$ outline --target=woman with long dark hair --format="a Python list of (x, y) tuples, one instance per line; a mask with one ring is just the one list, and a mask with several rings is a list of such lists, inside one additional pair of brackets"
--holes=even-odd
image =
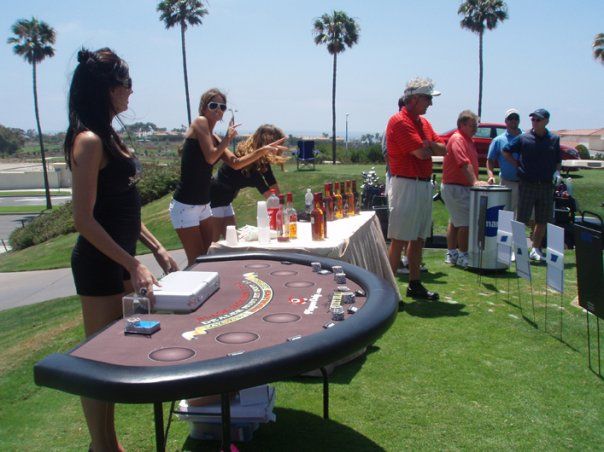
[(269, 144), (241, 158), (236, 156), (228, 150), (228, 146), (237, 134), (236, 130), (238, 126), (231, 121), (226, 136), (222, 139), (213, 132), (216, 123), (222, 120), (224, 113), (227, 109), (227, 99), (225, 94), (218, 89), (214, 88), (205, 92), (201, 97), (199, 108), (199, 115), (195, 118), (185, 134), (185, 140), (182, 147), (181, 164), (181, 179), (175, 191), (170, 207), (171, 220), (186, 253), (189, 265), (193, 264), (198, 256), (206, 253), (212, 241), (213, 233), (212, 211), (210, 205), (210, 185), (213, 165), (220, 159), (237, 170), (271, 153), (278, 153), (285, 149), (281, 144), (285, 138)]
[[(74, 223), (79, 235), (72, 254), (72, 268), (76, 289), (81, 300), (85, 334), (89, 337), (122, 315), (122, 297), (133, 290), (139, 293), (144, 290), (150, 293), (156, 280), (148, 268), (135, 258), (136, 243), (140, 239), (153, 253), (165, 273), (179, 269), (177, 264), (141, 221), (141, 203), (136, 183), (140, 177), (140, 164), (134, 155), (124, 144), (112, 126), (113, 119), (128, 109), (128, 100), (133, 91), (128, 65), (107, 47), (93, 52), (85, 49), (78, 52), (78, 65), (74, 72), (69, 94), (69, 124), (64, 144), (65, 158), (72, 172), (72, 191)], [(114, 426), (114, 404), (82, 397), (82, 404), (92, 441), (91, 449), (97, 451), (123, 450), (117, 439)]]

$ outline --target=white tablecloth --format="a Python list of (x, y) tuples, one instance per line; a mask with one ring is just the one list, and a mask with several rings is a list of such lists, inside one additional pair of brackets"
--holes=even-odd
[(228, 245), (225, 240), (212, 243), (207, 254), (216, 254), (239, 251), (270, 251), (297, 252), (333, 258), (353, 264), (365, 269), (388, 281), (398, 293), (398, 285), (389, 264), (386, 245), (378, 219), (373, 211), (363, 211), (359, 215), (333, 221), (327, 223), (327, 239), (320, 241), (312, 241), (310, 223), (304, 222), (298, 222), (298, 238), (287, 242), (280, 242), (275, 239), (271, 239), (270, 243), (261, 245), (258, 241), (241, 241), (237, 244), (232, 246)]

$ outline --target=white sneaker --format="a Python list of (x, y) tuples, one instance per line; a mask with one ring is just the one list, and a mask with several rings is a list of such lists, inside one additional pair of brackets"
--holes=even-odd
[(406, 255), (402, 255), (401, 262), (402, 266), (404, 267), (408, 267), (408, 259)]
[(516, 260), (516, 256), (514, 252), (512, 250), (511, 255), (511, 262), (515, 262)]
[(546, 260), (546, 256), (544, 255), (540, 249), (533, 247), (530, 252), (529, 256), (530, 260), (532, 260), (536, 262), (544, 261)]
[(445, 261), (444, 259), (445, 264), (454, 265), (457, 263), (459, 256), (458, 252), (453, 252), (447, 251), (445, 257)]
[(406, 275), (410, 274), (409, 273), (409, 269), (408, 266), (402, 266), (397, 269), (397, 274)]
[(469, 263), (468, 254), (466, 253), (460, 253), (456, 261), (455, 265), (464, 269), (468, 268)]

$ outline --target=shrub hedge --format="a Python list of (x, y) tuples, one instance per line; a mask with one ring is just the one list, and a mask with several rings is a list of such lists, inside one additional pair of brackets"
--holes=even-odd
[[(26, 225), (13, 231), (9, 238), (10, 245), (15, 250), (23, 249), (41, 243), (58, 236), (75, 232), (71, 202), (56, 208), (50, 212), (42, 214)], [(140, 193), (143, 205), (160, 198), (173, 191), (180, 177), (180, 166), (176, 163), (162, 164), (147, 163), (143, 164), (143, 176), (137, 185)]]

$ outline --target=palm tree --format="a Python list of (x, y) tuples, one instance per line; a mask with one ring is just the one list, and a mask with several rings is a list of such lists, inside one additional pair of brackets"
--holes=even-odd
[(11, 29), (15, 36), (8, 38), (7, 43), (14, 44), (13, 50), (15, 54), (22, 56), (28, 63), (32, 64), (33, 76), (33, 89), (35, 113), (42, 160), (47, 210), (52, 208), (46, 163), (43, 139), (40, 122), (39, 114), (37, 90), (37, 64), (42, 62), (45, 58), (54, 56), (54, 49), (51, 45), (55, 43), (56, 35), (55, 30), (44, 22), (32, 17), (32, 20), (20, 19), (14, 24)]
[(328, 52), (333, 55), (333, 71), (332, 94), (332, 154), (334, 165), (336, 161), (336, 112), (335, 107), (336, 85), (337, 61), (337, 55), (357, 43), (359, 36), (360, 28), (354, 19), (349, 17), (344, 11), (334, 11), (332, 15), (324, 14), (315, 20), (313, 32), (315, 36), (314, 41), (316, 45), (326, 44)]
[(159, 3), (156, 10), (161, 13), (160, 18), (164, 23), (167, 29), (180, 24), (183, 67), (187, 110), (188, 124), (191, 124), (191, 114), (189, 94), (187, 69), (186, 60), (186, 54), (185, 33), (189, 25), (194, 26), (202, 23), (202, 18), (209, 13), (204, 7), (202, 1), (198, 0), (164, 0)]
[(593, 57), (601, 63), (604, 64), (604, 33), (599, 33), (594, 37), (593, 48)]
[(492, 30), (497, 26), (498, 22), (502, 22), (508, 18), (507, 6), (503, 0), (466, 0), (460, 6), (457, 13), (464, 16), (460, 23), (462, 28), (465, 28), (479, 35), (479, 87), (478, 116), (481, 116), (483, 81), (483, 36), (485, 29)]

